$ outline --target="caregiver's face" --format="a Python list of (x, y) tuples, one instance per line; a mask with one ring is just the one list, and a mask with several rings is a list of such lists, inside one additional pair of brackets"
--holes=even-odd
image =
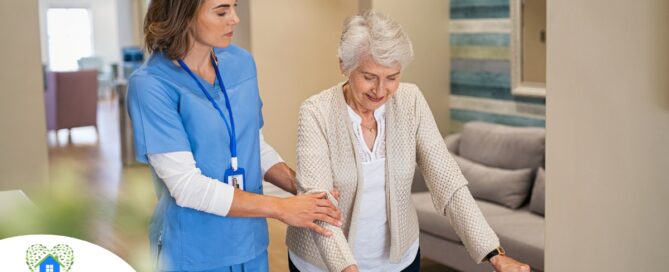
[(357, 67), (349, 74), (349, 82), (351, 89), (350, 96), (358, 109), (372, 111), (376, 110), (389, 100), (396, 92), (399, 86), (401, 68), (399, 64), (389, 66), (385, 66), (378, 63), (371, 57), (367, 56), (362, 59)]
[(237, 0), (204, 0), (197, 12), (191, 26), (192, 35), (196, 42), (212, 47), (223, 48), (229, 46), (232, 41), (235, 26), (239, 23), (240, 20), (236, 13)]

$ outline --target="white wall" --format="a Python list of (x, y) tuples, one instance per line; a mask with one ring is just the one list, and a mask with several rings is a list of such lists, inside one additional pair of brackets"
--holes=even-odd
[(136, 15), (135, 1), (131, 0), (116, 0), (117, 19), (118, 25), (117, 23), (118, 31), (117, 29), (118, 37), (118, 44), (120, 47), (131, 46), (137, 46), (140, 44), (138, 38), (138, 32), (142, 31), (141, 24), (139, 28), (135, 28), (138, 24), (138, 19)]
[(265, 120), (264, 134), (268, 142), (272, 144), (288, 163), (294, 165), (297, 123), (297, 116), (300, 104), (308, 97), (334, 85), (343, 79), (338, 67), (337, 48), (343, 20), (357, 12), (357, 0), (304, 0), (270, 1), (260, 1), (250, 1), (251, 50), (257, 62), (260, 90), (264, 105), (263, 112)]
[[(48, 63), (48, 53), (46, 19), (46, 13), (49, 8), (87, 8), (91, 10), (91, 15), (93, 22), (93, 40), (94, 54), (103, 58), (106, 64), (114, 62), (119, 62), (121, 58), (119, 38), (119, 27), (117, 11), (118, 9), (117, 0), (39, 0), (41, 39), (43, 41), (41, 46), (42, 54), (42, 62)], [(123, 38), (125, 43), (128, 39), (124, 34)]]
[(235, 44), (250, 51), (252, 50), (251, 41), (251, 25), (252, 21), (250, 11), (250, 0), (244, 1), (238, 1), (238, 6), (236, 10), (239, 18), (240, 18), (240, 22), (235, 29), (233, 41)]
[(46, 125), (44, 107), (44, 92), (41, 68), (38, 8), (37, 1), (0, 1), (0, 25), (12, 27), (0, 27), (0, 37), (4, 37), (0, 45), (0, 57), (5, 65), (0, 66), (0, 117), (0, 169), (0, 190), (22, 189), (31, 194), (31, 188), (45, 186), (48, 176)]
[(118, 36), (118, 42), (120, 47), (133, 46), (142, 46), (144, 38), (143, 31), (144, 16), (145, 16), (149, 0), (116, 0), (117, 4)]
[(547, 120), (547, 188), (546, 271), (666, 271), (669, 258), (669, 147), (669, 15), (669, 1), (663, 0), (629, 1), (623, 0), (562, 0), (548, 1)]

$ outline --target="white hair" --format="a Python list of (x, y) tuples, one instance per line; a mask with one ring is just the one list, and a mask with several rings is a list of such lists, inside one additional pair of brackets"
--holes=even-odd
[(390, 17), (374, 11), (368, 11), (363, 14), (349, 17), (344, 23), (338, 51), (338, 56), (341, 62), (343, 71), (348, 76), (352, 70), (357, 68), (361, 59), (368, 56), (378, 63), (385, 66), (392, 66), (398, 63), (403, 70), (413, 59), (413, 51), (412, 44), (408, 36), (402, 29), (400, 25)]

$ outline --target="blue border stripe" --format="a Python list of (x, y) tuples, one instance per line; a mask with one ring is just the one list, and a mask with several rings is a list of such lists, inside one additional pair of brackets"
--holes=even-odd
[(494, 6), (509, 5), (509, 0), (451, 0), (450, 2), (450, 6), (453, 7), (461, 7), (482, 6)]
[(450, 74), (452, 84), (469, 85), (481, 86), (490, 87), (506, 87), (508, 88), (511, 84), (510, 75), (508, 74), (495, 73), (481, 72), (472, 72), (464, 71), (452, 70)]
[(451, 8), (450, 11), (451, 19), (481, 19), (504, 18), (509, 18), (510, 14), (509, 7), (510, 6), (507, 5), (503, 6), (489, 6), (471, 7), (455, 8)]
[(490, 87), (471, 85), (455, 84), (451, 84), (451, 94), (454, 95), (468, 96), (475, 97), (493, 99), (511, 101), (545, 105), (545, 99), (543, 98), (516, 96), (512, 95), (511, 92), (510, 86), (502, 87)]
[(487, 46), (508, 47), (510, 44), (510, 35), (506, 33), (451, 33), (450, 36), (450, 44), (452, 45), (461, 46), (466, 45)]
[(510, 74), (510, 60), (489, 60), (467, 59), (451, 59), (451, 69), (455, 71), (474, 72), (483, 72), (505, 74)]
[(502, 124), (513, 126), (521, 126), (525, 127), (529, 126), (536, 127), (545, 127), (545, 120), (528, 118), (524, 117), (512, 116), (481, 112), (457, 109), (451, 109), (450, 112), (452, 119), (462, 122), (479, 121)]

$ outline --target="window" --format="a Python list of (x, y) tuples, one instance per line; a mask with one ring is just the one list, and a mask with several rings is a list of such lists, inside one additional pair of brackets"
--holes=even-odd
[(46, 272), (54, 272), (54, 265), (52, 264), (47, 264), (46, 267)]
[(78, 66), (77, 60), (83, 57), (87, 57), (93, 54), (92, 22), (89, 10), (82, 8), (50, 8), (47, 12), (47, 26), (48, 48), (50, 70), (61, 71), (76, 70)]

